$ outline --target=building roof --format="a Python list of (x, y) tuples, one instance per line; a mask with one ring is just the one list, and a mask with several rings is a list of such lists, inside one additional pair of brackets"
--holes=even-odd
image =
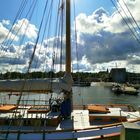
[(118, 72), (123, 71), (121, 72), (126, 72), (126, 68), (112, 68), (110, 72), (110, 73), (114, 72)]

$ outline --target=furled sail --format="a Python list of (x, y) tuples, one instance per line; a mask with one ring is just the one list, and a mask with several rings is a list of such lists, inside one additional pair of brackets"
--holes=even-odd
[(0, 92), (21, 92), (19, 91), (28, 92), (41, 92), (58, 91), (58, 92), (65, 91), (69, 91), (67, 92), (71, 91), (72, 85), (72, 76), (68, 73), (66, 73), (63, 78), (54, 80), (46, 79), (29, 79), (25, 81), (26, 80), (1, 80), (0, 83)]

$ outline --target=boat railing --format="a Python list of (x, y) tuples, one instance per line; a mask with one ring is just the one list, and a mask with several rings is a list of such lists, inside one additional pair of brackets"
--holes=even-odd
[[(114, 104), (105, 104), (107, 105), (101, 104), (96, 104), (98, 107), (98, 105), (101, 106), (106, 106), (107, 108), (110, 107), (120, 107), (122, 110), (127, 111), (132, 111), (132, 112), (137, 110), (135, 108), (129, 104), (116, 104), (118, 105)], [(28, 102), (27, 106), (36, 106), (43, 105), (45, 104), (41, 104), (42, 103), (46, 103), (45, 106), (48, 106), (48, 102), (50, 101), (46, 100), (37, 100), (33, 99), (35, 100), (21, 100), (20, 106), (25, 106), (24, 102), (25, 102), (29, 101)], [(80, 109), (84, 110), (87, 109), (87, 105), (73, 105), (73, 109)], [(6, 105), (15, 105), (17, 104), (10, 103), (8, 104), (6, 104)], [(38, 101), (40, 101), (40, 103), (40, 104), (34, 104)], [(5, 105), (5, 104), (1, 104), (0, 105)]]
[[(61, 139), (67, 139), (65, 138), (71, 139), (75, 139), (85, 137), (97, 137), (95, 138), (99, 137), (103, 138), (110, 135), (114, 134), (114, 136), (118, 135), (118, 136), (120, 135), (120, 131), (122, 126), (122, 122), (120, 123), (109, 124), (107, 125), (97, 126), (81, 129), (73, 129), (57, 130), (25, 130), (0, 130), (0, 134), (3, 134), (3, 136), (8, 134), (9, 135), (17, 135), (17, 140), (23, 140), (22, 139), (22, 137), (29, 135), (34, 134), (34, 136), (38, 136), (42, 137), (42, 140), (45, 140), (47, 138), (56, 139), (54, 138)], [(136, 119), (132, 121), (127, 121), (131, 123), (138, 122), (140, 121), (140, 119)], [(19, 138), (21, 137), (21, 139)]]

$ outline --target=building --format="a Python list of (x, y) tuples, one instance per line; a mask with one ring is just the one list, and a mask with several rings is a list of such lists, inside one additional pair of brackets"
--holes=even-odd
[(120, 83), (124, 83), (127, 82), (127, 73), (125, 68), (113, 68), (112, 70), (111, 68), (110, 74), (110, 78), (112, 82)]
[(128, 82), (132, 84), (140, 84), (140, 73), (130, 73), (126, 74), (128, 75)]

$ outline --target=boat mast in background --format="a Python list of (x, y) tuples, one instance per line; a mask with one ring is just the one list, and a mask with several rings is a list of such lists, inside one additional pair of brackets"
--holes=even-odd
[(70, 26), (71, 28), (70, 23), (70, 14), (71, 16), (70, 11), (70, 0), (66, 0), (66, 71), (67, 73), (71, 73), (71, 38), (70, 33), (71, 35)]

